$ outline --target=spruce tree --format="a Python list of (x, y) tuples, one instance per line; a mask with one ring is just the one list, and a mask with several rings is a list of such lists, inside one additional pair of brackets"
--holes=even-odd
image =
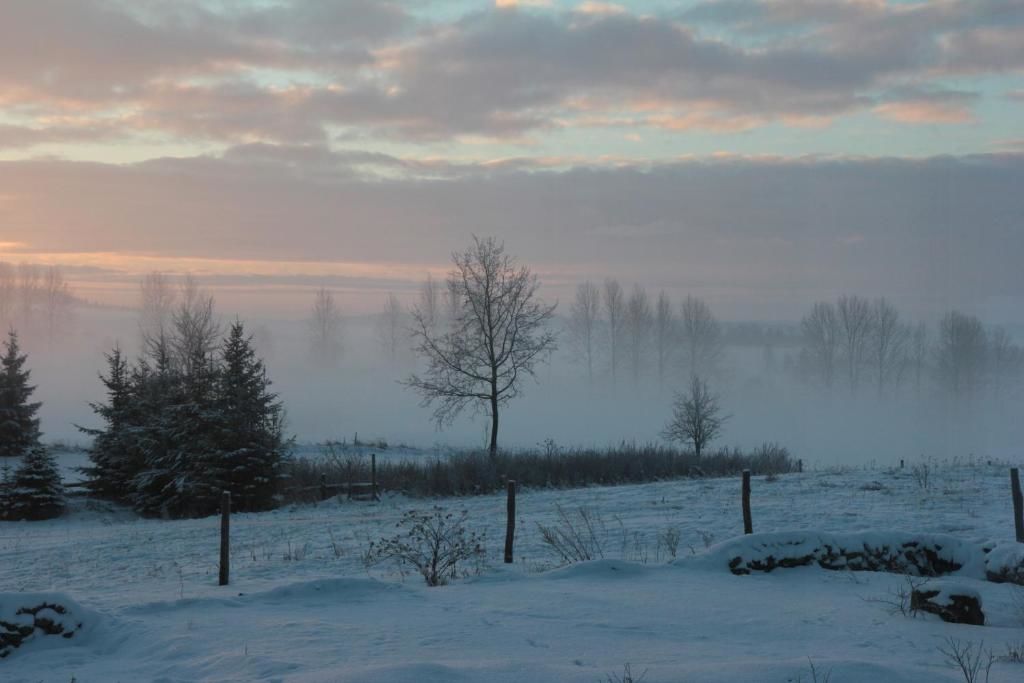
[(39, 420), (36, 416), (41, 403), (29, 401), (36, 387), (29, 385), (30, 371), (24, 368), (27, 356), (20, 353), (17, 333), (11, 330), (5, 343), (5, 352), (0, 361), (0, 458), (23, 456), (37, 445), (40, 437)]
[(135, 438), (143, 459), (142, 465), (131, 481), (132, 503), (139, 512), (149, 515), (178, 516), (182, 514), (179, 492), (186, 473), (183, 454), (189, 445), (176, 442), (176, 424), (180, 414), (178, 406), (183, 402), (180, 375), (173, 365), (169, 341), (163, 335), (147, 342), (146, 354), (131, 375), (138, 414), (138, 426)]
[(138, 409), (133, 390), (133, 375), (119, 345), (115, 347), (106, 357), (108, 369), (107, 376), (100, 374), (100, 379), (107, 391), (107, 403), (91, 403), (90, 407), (104, 421), (104, 427), (99, 429), (79, 427), (82, 432), (93, 437), (93, 443), (89, 451), (89, 457), (92, 465), (82, 469), (88, 477), (88, 486), (94, 495), (113, 500), (129, 500), (132, 480), (142, 467), (136, 442)]
[(60, 473), (54, 458), (45, 447), (37, 444), (24, 455), (6, 490), (6, 517), (12, 520), (41, 520), (56, 517), (63, 513), (65, 506), (64, 492)]
[(10, 493), (13, 477), (13, 471), (8, 458), (0, 462), (0, 520), (5, 520), (9, 519), (10, 510), (11, 504)]
[(223, 344), (215, 410), (217, 424), (216, 447), (216, 461), (210, 467), (212, 494), (224, 489), (231, 491), (241, 510), (261, 510), (271, 508), (285, 449), (283, 434), (283, 408), (271, 386), (264, 364), (254, 353), (251, 336), (246, 335), (243, 324), (236, 320)]

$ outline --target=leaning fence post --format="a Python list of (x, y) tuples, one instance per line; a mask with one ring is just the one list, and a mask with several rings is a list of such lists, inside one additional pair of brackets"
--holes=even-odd
[(750, 470), (743, 470), (742, 475), (742, 504), (744, 527), (744, 534), (752, 534), (752, 520), (750, 504), (750, 495), (751, 491), (750, 478)]
[(515, 522), (516, 504), (515, 498), (516, 494), (516, 482), (510, 479), (507, 484), (507, 525), (504, 556), (504, 562), (507, 564), (513, 562), (513, 551)]
[(219, 571), (219, 586), (229, 585), (229, 562), (230, 540), (229, 540), (230, 528), (231, 495), (229, 491), (224, 491), (222, 495), (221, 510), (220, 564)]
[(1024, 543), (1024, 499), (1021, 488), (1018, 468), (1011, 468), (1010, 473), (1015, 526), (1016, 542)]

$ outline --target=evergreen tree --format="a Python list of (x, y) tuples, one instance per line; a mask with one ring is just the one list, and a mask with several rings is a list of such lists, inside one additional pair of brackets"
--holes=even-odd
[[(107, 402), (91, 406), (104, 422), (103, 428), (82, 430), (95, 437), (91, 451), (90, 484), (96, 494), (130, 502), (141, 514), (171, 517), (207, 515), (217, 511), (223, 490), (231, 490), (238, 510), (270, 509), (287, 443), (283, 439), (283, 408), (273, 392), (262, 361), (257, 358), (241, 323), (237, 322), (217, 353), (208, 345), (179, 346), (163, 335), (149, 339), (144, 354), (132, 369), (117, 348), (107, 356), (108, 372), (101, 379), (107, 391)], [(185, 358), (177, 351), (187, 347), (192, 355)]]
[(222, 489), (231, 491), (241, 510), (260, 510), (272, 507), (275, 488), (286, 446), (283, 437), (283, 408), (276, 394), (270, 390), (271, 384), (262, 361), (255, 355), (251, 336), (246, 336), (243, 323), (235, 321), (223, 346), (215, 410), (217, 425), (215, 461), (210, 463), (210, 494), (219, 496)]
[(5, 491), (6, 503), (2, 506), (6, 511), (6, 518), (13, 520), (42, 520), (59, 516), (64, 511), (65, 505), (64, 492), (60, 473), (53, 457), (45, 447), (36, 444), (24, 455), (20, 464), (14, 473)]
[(12, 484), (13, 472), (8, 458), (0, 462), (0, 520), (4, 520), (9, 519), (11, 502), (10, 495), (10, 491)]
[(133, 393), (132, 375), (127, 361), (118, 345), (106, 356), (108, 371), (106, 376), (100, 375), (100, 379), (107, 391), (107, 403), (93, 403), (89, 406), (106, 423), (102, 429), (79, 427), (80, 431), (93, 437), (93, 443), (89, 451), (89, 457), (92, 465), (82, 469), (88, 477), (88, 487), (96, 496), (116, 500), (127, 500), (132, 479), (141, 467), (139, 453), (133, 438), (137, 411)]
[(39, 419), (35, 416), (41, 404), (29, 401), (36, 387), (29, 385), (30, 371), (24, 368), (27, 356), (20, 353), (17, 334), (12, 329), (5, 344), (5, 353), (0, 360), (0, 457), (10, 457), (23, 456), (37, 445), (40, 437)]
[(175, 368), (169, 341), (162, 335), (147, 343), (146, 355), (133, 373), (133, 382), (139, 414), (139, 420), (135, 438), (143, 457), (143, 464), (132, 480), (132, 501), (137, 510), (147, 515), (178, 516), (184, 515), (183, 485), (187, 478), (188, 453), (191, 444), (179, 442), (182, 430), (177, 427), (183, 412), (179, 408), (184, 402), (180, 372)]

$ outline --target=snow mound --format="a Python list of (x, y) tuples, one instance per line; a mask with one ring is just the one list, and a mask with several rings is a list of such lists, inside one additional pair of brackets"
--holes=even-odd
[(754, 572), (770, 572), (777, 568), (814, 566), (830, 570), (888, 572), (932, 577), (954, 574), (973, 578), (1024, 585), (1024, 547), (1019, 544), (998, 544), (973, 542), (944, 534), (872, 531), (837, 534), (815, 531), (791, 531), (747, 535), (734, 538), (714, 546), (700, 559), (700, 563), (715, 568), (727, 567), (733, 574), (744, 575)]
[(59, 593), (0, 593), (0, 659), (6, 658), (20, 648), (36, 648), (56, 645), (80, 636), (82, 632), (93, 628), (100, 619), (98, 614), (82, 607), (66, 595)]

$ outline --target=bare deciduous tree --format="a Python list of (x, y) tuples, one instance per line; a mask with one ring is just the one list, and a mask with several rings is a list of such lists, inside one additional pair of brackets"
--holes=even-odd
[(429, 322), (432, 329), (436, 331), (440, 325), (442, 316), (441, 299), (441, 287), (429, 272), (427, 277), (421, 285), (419, 295), (419, 300), (418, 304), (419, 308)]
[(705, 376), (713, 374), (716, 370), (724, 352), (724, 348), (721, 327), (707, 303), (698, 298), (688, 295), (681, 305), (680, 328), (680, 335), (686, 371), (689, 376), (700, 374)]
[(920, 322), (911, 329), (909, 341), (909, 357), (914, 375), (915, 392), (920, 395), (929, 352), (929, 339), (927, 323)]
[(656, 302), (654, 318), (654, 342), (656, 353), (659, 388), (663, 388), (666, 373), (670, 364), (671, 350), (678, 331), (677, 321), (673, 313), (671, 302), (665, 292), (661, 291)]
[(44, 270), (41, 301), (46, 324), (46, 331), (48, 339), (53, 340), (70, 319), (73, 302), (73, 298), (69, 283), (65, 280), (62, 270), (57, 266), (50, 266)]
[(576, 290), (575, 299), (570, 308), (568, 328), (571, 347), (576, 356), (586, 364), (588, 381), (593, 382), (594, 359), (596, 354), (597, 330), (600, 319), (600, 293), (596, 285), (588, 281), (579, 284)]
[(609, 278), (604, 281), (603, 295), (603, 302), (606, 314), (607, 326), (607, 340), (609, 351), (609, 360), (611, 376), (613, 387), (617, 381), (617, 372), (620, 349), (620, 344), (624, 325), (625, 309), (624, 296), (620, 285), (617, 280)]
[(455, 294), (458, 305), (455, 319), (445, 332), (435, 331), (428, 313), (418, 306), (413, 309), (413, 332), (417, 352), (426, 362), (425, 370), (408, 378), (405, 384), (421, 394), (424, 406), (434, 406), (434, 418), (439, 426), (449, 423), (468, 406), (485, 410), (490, 418), (490, 455), (496, 457), (500, 407), (520, 394), (522, 381), (528, 376), (533, 376), (537, 361), (555, 349), (555, 335), (548, 327), (556, 306), (543, 303), (537, 296), (538, 280), (527, 267), (517, 266), (501, 244), (490, 238), (474, 238), (474, 242), (465, 252), (453, 254), (454, 267), (447, 280), (449, 290)]
[(392, 363), (396, 362), (403, 345), (405, 326), (405, 311), (401, 303), (393, 293), (389, 293), (382, 311), (378, 316), (376, 323), (377, 336)]
[(6, 262), (0, 262), (0, 324), (4, 329), (8, 329), (13, 323), (13, 319), (16, 308), (17, 286), (17, 281), (15, 268), (10, 264)]
[(625, 311), (625, 338), (629, 354), (631, 374), (634, 383), (638, 382), (641, 374), (644, 358), (649, 344), (653, 320), (649, 299), (647, 293), (640, 285), (636, 284), (626, 304)]
[(176, 300), (176, 294), (173, 284), (168, 276), (160, 272), (151, 272), (143, 277), (140, 283), (140, 329), (143, 339), (157, 338), (168, 333)]
[(801, 320), (801, 325), (803, 345), (802, 354), (812, 374), (818, 377), (827, 388), (833, 385), (839, 345), (839, 325), (834, 305), (827, 302), (818, 302), (813, 305), (811, 312)]
[(883, 392), (886, 381), (896, 386), (901, 381), (907, 361), (907, 348), (910, 332), (900, 321), (898, 311), (884, 298), (879, 298), (872, 303), (870, 311), (871, 319), (869, 326), (868, 353), (874, 370), (877, 390), (880, 396)]
[(952, 310), (940, 320), (935, 357), (935, 368), (938, 381), (944, 387), (955, 397), (972, 397), (980, 388), (985, 369), (986, 353), (988, 344), (985, 331), (980, 321), (977, 317)]
[(320, 366), (332, 366), (337, 363), (342, 351), (341, 333), (342, 329), (342, 318), (340, 310), (336, 303), (332, 292), (324, 288), (320, 288), (315, 294), (308, 325), (312, 352), (315, 360)]
[(997, 399), (1002, 398), (1005, 391), (1008, 387), (1018, 386), (1024, 366), (1024, 350), (1012, 342), (1012, 338), (1006, 329), (1002, 327), (995, 327), (988, 334), (989, 339), (988, 360), (987, 366), (990, 384), (993, 395)]
[(673, 416), (662, 434), (666, 440), (692, 444), (695, 454), (699, 459), (705, 446), (719, 435), (725, 422), (729, 416), (722, 415), (719, 397), (710, 391), (706, 382), (700, 379), (697, 375), (692, 375), (690, 386), (686, 393), (677, 393), (673, 408)]
[(17, 267), (17, 274), (21, 319), (26, 326), (31, 325), (35, 306), (39, 297), (42, 277), (41, 271), (38, 265), (25, 263), (20, 263)]
[(865, 299), (855, 296), (840, 296), (836, 308), (840, 334), (840, 348), (844, 355), (847, 367), (847, 379), (850, 389), (855, 392), (858, 388), (861, 369), (864, 363), (871, 330), (872, 316), (869, 302)]
[(170, 345), (175, 362), (188, 377), (196, 377), (203, 374), (219, 344), (221, 328), (215, 313), (213, 297), (199, 286), (198, 282), (191, 274), (186, 276), (181, 286), (179, 303), (172, 315), (173, 332), (170, 337)]

